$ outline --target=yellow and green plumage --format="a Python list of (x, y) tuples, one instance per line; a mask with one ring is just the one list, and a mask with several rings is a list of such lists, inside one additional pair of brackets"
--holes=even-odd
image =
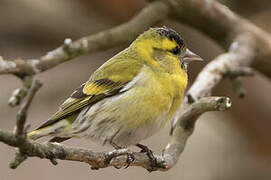
[(152, 28), (138, 37), (130, 46), (106, 62), (92, 74), (89, 80), (78, 89), (62, 104), (57, 112), (44, 124), (39, 128), (29, 134), (30, 138), (35, 139), (45, 136), (50, 136), (54, 137), (53, 141), (59, 141), (74, 137), (83, 137), (99, 141), (103, 143), (113, 143), (119, 146), (126, 146), (136, 144), (148, 137), (164, 126), (167, 122), (171, 120), (178, 109), (182, 101), (187, 83), (186, 61), (182, 61), (185, 57), (186, 48), (180, 36), (173, 30), (166, 28)]

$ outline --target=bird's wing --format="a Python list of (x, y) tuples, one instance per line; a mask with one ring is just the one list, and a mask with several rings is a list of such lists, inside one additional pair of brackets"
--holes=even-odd
[(55, 123), (73, 113), (88, 105), (91, 105), (105, 98), (106, 97), (118, 94), (123, 86), (125, 86), (127, 82), (116, 82), (109, 79), (98, 79), (100, 80), (92, 81), (88, 82), (84, 84), (79, 88), (71, 94), (71, 96), (62, 104), (57, 112), (44, 124), (37, 129), (40, 129)]
[[(89, 81), (81, 85), (81, 87), (74, 91), (68, 99), (61, 105), (59, 109), (48, 121), (41, 125), (38, 129), (44, 128), (57, 122), (76, 112), (87, 105), (91, 105), (107, 97), (116, 95), (122, 92), (121, 89), (136, 76), (140, 68), (138, 64), (128, 63), (119, 63), (117, 62), (113, 64), (105, 64), (95, 72), (92, 76)], [(112, 67), (109, 66), (119, 65), (116, 71), (112, 71)], [(125, 74), (120, 76), (118, 70), (125, 71)]]

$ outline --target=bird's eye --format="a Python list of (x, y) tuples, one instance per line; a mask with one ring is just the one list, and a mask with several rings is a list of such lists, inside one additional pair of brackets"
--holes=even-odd
[(179, 47), (176, 47), (174, 48), (170, 50), (169, 50), (172, 54), (176, 55), (180, 54), (181, 51)]

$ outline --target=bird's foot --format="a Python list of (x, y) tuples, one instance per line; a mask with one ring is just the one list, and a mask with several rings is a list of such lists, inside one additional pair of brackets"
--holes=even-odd
[(149, 172), (156, 171), (158, 166), (157, 161), (157, 160), (153, 154), (152, 150), (147, 147), (147, 146), (141, 144), (137, 144), (135, 145), (141, 149), (140, 153), (141, 152), (142, 153), (146, 153), (149, 158), (150, 162), (150, 165), (151, 169), (148, 169)]
[(127, 169), (130, 165), (135, 159), (134, 155), (131, 153), (127, 153), (127, 157), (126, 162), (127, 164), (125, 168), (123, 169)]
[[(115, 149), (117, 151), (114, 151), (108, 154), (108, 155), (105, 159), (105, 164), (108, 165), (109, 165), (112, 159), (119, 156), (124, 155), (126, 154), (127, 158), (126, 160), (127, 164), (124, 169), (128, 168), (130, 165), (135, 159), (134, 155), (130, 151), (130, 150), (124, 147), (119, 146), (116, 144), (112, 142), (111, 144)], [(119, 169), (122, 167), (115, 166), (115, 168)], [(124, 151), (121, 151), (122, 150)]]

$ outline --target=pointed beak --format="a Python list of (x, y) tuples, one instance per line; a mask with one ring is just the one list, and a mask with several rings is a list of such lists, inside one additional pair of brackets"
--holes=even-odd
[(203, 61), (203, 59), (199, 56), (191, 51), (187, 48), (185, 55), (183, 58), (183, 62), (188, 63), (192, 62), (193, 61)]

